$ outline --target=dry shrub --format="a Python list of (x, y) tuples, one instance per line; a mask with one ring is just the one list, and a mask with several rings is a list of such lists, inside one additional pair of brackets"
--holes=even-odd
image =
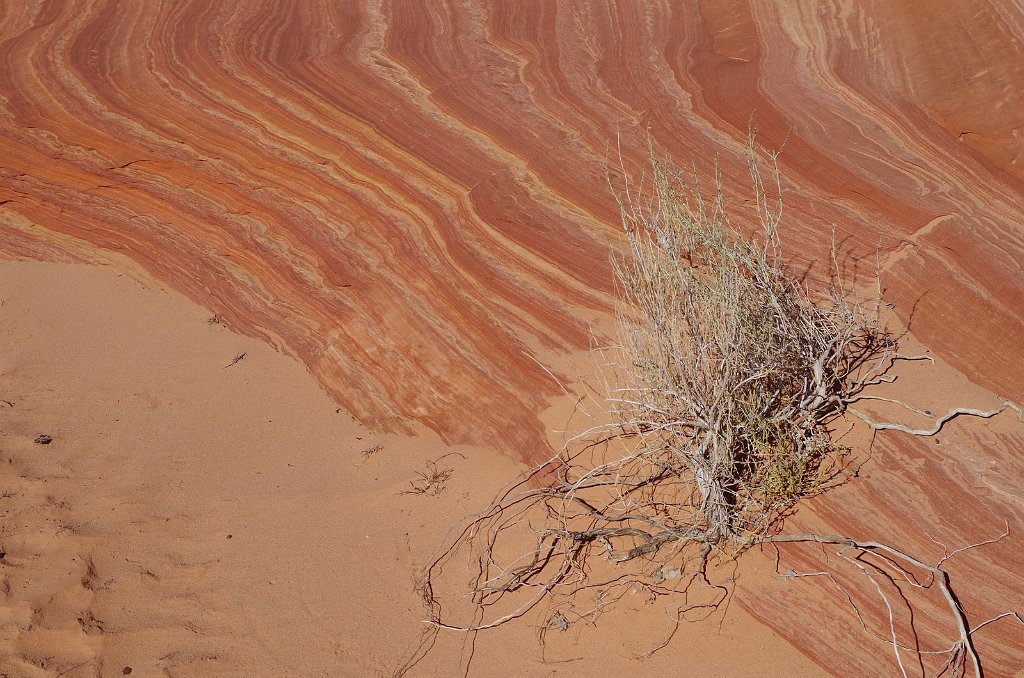
[(620, 316), (627, 356), (626, 385), (613, 397), (620, 430), (642, 438), (636, 461), (659, 477), (677, 477), (696, 491), (679, 518), (660, 519), (652, 535), (683, 532), (707, 543), (749, 543), (764, 534), (793, 503), (822, 489), (833, 475), (835, 461), (845, 450), (833, 441), (828, 427), (867, 386), (876, 383), (895, 355), (895, 340), (879, 326), (876, 299), (867, 304), (853, 299), (836, 272), (829, 287), (812, 291), (794, 278), (780, 258), (777, 229), (783, 208), (780, 199), (769, 200), (751, 137), (748, 160), (760, 229), (751, 239), (731, 228), (717, 171), (713, 196), (705, 198), (694, 173), (689, 183), (675, 167), (651, 158), (653, 195), (648, 199), (626, 192), (620, 202), (629, 245), (628, 255), (614, 263), (624, 303)]
[[(711, 197), (703, 195), (699, 182), (651, 156), (651, 174), (641, 188), (626, 186), (619, 193), (628, 250), (613, 262), (622, 300), (616, 383), (607, 400), (610, 421), (575, 437), (557, 456), (512, 483), (488, 508), (466, 521), (426, 572), (423, 591), (438, 626), (479, 630), (516, 618), (552, 594), (571, 598), (581, 590), (598, 590), (602, 608), (627, 589), (645, 588), (654, 595), (683, 589), (696, 580), (718, 592), (705, 575), (706, 560), (716, 549), (734, 554), (766, 536), (794, 503), (827, 487), (835, 478), (843, 448), (832, 440), (828, 426), (865, 387), (880, 381), (895, 355), (895, 342), (880, 326), (872, 305), (853, 301), (838, 279), (815, 294), (791, 277), (780, 258), (777, 233), (782, 202), (769, 200), (751, 139), (749, 165), (760, 227), (757, 238), (746, 238), (730, 225), (718, 175)], [(473, 561), (471, 617), (461, 626), (442, 616), (433, 589), (450, 559), (461, 552)], [(525, 532), (536, 536), (533, 549), (507, 551), (506, 546)], [(683, 566), (689, 550), (698, 557), (690, 567)], [(506, 594), (523, 592), (510, 603)]]
[[(849, 410), (877, 430), (896, 429), (915, 435), (933, 435), (945, 421), (962, 414), (987, 417), (1017, 406), (1008, 402), (990, 412), (956, 407), (925, 431), (874, 421), (848, 408), (859, 399), (889, 399), (862, 393), (869, 387), (892, 380), (887, 374), (896, 360), (922, 358), (897, 354), (897, 340), (879, 325), (879, 291), (860, 298), (841, 280), (833, 246), (830, 281), (814, 290), (794, 276), (781, 258), (777, 231), (783, 209), (775, 155), (768, 154), (770, 196), (752, 134), (747, 155), (758, 228), (748, 238), (729, 223), (719, 172), (708, 196), (693, 173), (688, 175), (651, 155), (651, 174), (637, 185), (625, 184), (618, 194), (628, 248), (612, 262), (621, 292), (621, 345), (598, 355), (611, 355), (615, 386), (607, 388), (607, 421), (571, 439), (556, 456), (510, 483), (487, 508), (457, 524), (423, 574), (420, 591), (430, 612), (430, 631), (398, 675), (417, 663), (433, 644), (439, 628), (473, 633), (518, 619), (545, 600), (551, 607), (544, 630), (590, 621), (625, 594), (676, 595), (679, 619), (698, 619), (719, 607), (730, 588), (709, 578), (708, 559), (717, 554), (729, 560), (753, 544), (798, 542), (836, 545), (845, 559), (875, 558), (880, 571), (919, 567), (937, 581), (958, 628), (958, 640), (948, 649), (946, 669), (959, 676), (968, 658), (980, 676), (980, 665), (963, 612), (940, 564), (934, 566), (885, 544), (829, 534), (777, 534), (781, 519), (801, 500), (841, 482), (843, 449), (831, 428)], [(457, 596), (443, 609), (437, 590), (464, 589), (464, 563), (469, 563), (469, 597)], [(894, 629), (891, 642), (901, 668), (900, 653), (913, 650), (898, 644)]]

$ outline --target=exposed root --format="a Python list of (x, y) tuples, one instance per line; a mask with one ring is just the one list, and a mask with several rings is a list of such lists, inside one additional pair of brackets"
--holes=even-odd
[(874, 430), (894, 430), (916, 436), (922, 436), (926, 437), (938, 434), (947, 422), (959, 416), (971, 416), (983, 418), (990, 418), (999, 414), (1008, 409), (1013, 410), (1017, 415), (1018, 419), (1024, 421), (1024, 415), (1020, 406), (1010, 401), (1004, 401), (1001, 405), (990, 410), (980, 410), (975, 408), (957, 407), (951, 409), (944, 415), (938, 418), (930, 428), (922, 429), (913, 429), (903, 424), (886, 422), (876, 422), (866, 415), (851, 408), (847, 410), (862, 420)]
[[(679, 600), (670, 634), (652, 653), (667, 645), (681, 621), (704, 616), (727, 604), (730, 586), (709, 576), (716, 563), (729, 562), (753, 545), (801, 542), (837, 545), (843, 561), (871, 580), (888, 614), (888, 635), (899, 669), (906, 676), (903, 653), (924, 654), (899, 642), (894, 611), (883, 585), (898, 578), (919, 589), (936, 581), (959, 632), (942, 670), (959, 677), (969, 662), (978, 678), (982, 667), (971, 634), (995, 620), (1021, 615), (1011, 611), (971, 629), (943, 566), (952, 555), (996, 540), (957, 549), (933, 566), (893, 546), (831, 534), (778, 534), (780, 524), (798, 502), (844, 482), (844, 448), (834, 436), (834, 426), (850, 411), (876, 430), (897, 430), (914, 435), (933, 435), (956, 416), (990, 417), (1011, 408), (1021, 417), (1021, 408), (1009, 401), (992, 410), (955, 407), (927, 430), (874, 421), (849, 406), (863, 400), (892, 401), (927, 417), (931, 414), (869, 391), (896, 379), (890, 373), (896, 362), (932, 359), (898, 353), (898, 339), (879, 325), (879, 299), (856, 300), (840, 279), (835, 251), (832, 283), (814, 291), (795, 281), (780, 258), (776, 229), (781, 219), (781, 201), (769, 198), (751, 140), (749, 164), (761, 234), (758, 240), (744, 239), (728, 225), (721, 186), (706, 200), (695, 178), (689, 185), (677, 170), (653, 160), (652, 194), (627, 183), (619, 197), (629, 256), (614, 262), (624, 304), (620, 317), (624, 343), (612, 359), (617, 375), (607, 391), (608, 422), (574, 436), (556, 456), (512, 481), (483, 511), (458, 524), (425, 569), (418, 589), (430, 614), (423, 640), (399, 674), (417, 663), (442, 631), (476, 634), (522, 618), (547, 600), (562, 617), (576, 605), (585, 609), (578, 618), (591, 619), (628, 592)], [(464, 584), (468, 565), (468, 597), (444, 608), (435, 589)], [(791, 576), (828, 576), (847, 597), (866, 631), (873, 635), (850, 594), (829, 571)], [(919, 583), (912, 571), (928, 573), (930, 582)], [(780, 186), (771, 155), (775, 191)], [(541, 637), (555, 618), (548, 614)]]
[[(958, 630), (959, 639), (950, 649), (951, 657), (949, 662), (952, 667), (962, 665), (964, 656), (970, 659), (975, 676), (981, 677), (980, 661), (974, 648), (964, 611), (951, 588), (947, 572), (938, 565), (930, 565), (896, 548), (874, 541), (860, 541), (839, 535), (805, 534), (792, 534), (767, 537), (764, 541), (774, 543), (797, 542), (808, 542), (839, 545), (868, 553), (881, 554), (883, 558), (899, 560), (928, 572), (934, 577), (948, 605)], [(892, 616), (892, 609), (887, 598), (873, 578), (871, 579), (888, 611), (891, 640), (901, 673), (906, 676), (900, 655), (896, 632)], [(867, 575), (864, 566), (849, 559), (841, 550), (838, 554), (845, 557)]]

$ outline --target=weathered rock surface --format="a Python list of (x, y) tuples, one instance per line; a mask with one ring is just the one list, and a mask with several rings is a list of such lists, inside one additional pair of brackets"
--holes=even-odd
[[(745, 171), (738, 159), (753, 111), (765, 145), (779, 147), (788, 196), (783, 241), (798, 267), (826, 262), (834, 224), (846, 270), (873, 276), (877, 249), (887, 296), (918, 339), (976, 384), (1011, 399), (1024, 400), (1024, 183), (1024, 10), (1015, 3), (994, 1), (674, 2), (362, 2), (21, 2), (0, 5), (0, 257), (99, 262), (124, 254), (162, 282), (219, 313), (223, 322), (299, 358), (333, 396), (363, 422), (392, 431), (408, 431), (419, 421), (452, 442), (487, 443), (528, 460), (546, 455), (537, 413), (560, 389), (539, 364), (562, 351), (587, 346), (589, 325), (613, 307), (608, 250), (617, 240), (617, 208), (606, 187), (605, 164), (619, 138), (627, 168), (640, 166), (648, 129), (660, 150), (683, 162), (721, 157), (725, 180), (741, 209)], [(906, 498), (903, 529), (927, 545), (919, 524), (964, 501), (983, 502), (944, 536), (985, 537), (991, 525), (1022, 523), (1020, 430), (988, 438), (973, 461), (1006, 464), (1005, 489), (979, 496), (970, 472), (926, 464)], [(992, 585), (978, 589), (985, 609), (1021, 603), (1020, 537), (972, 556)], [(1024, 654), (1018, 627), (998, 624), (985, 631), (995, 644), (993, 671), (1020, 669)], [(824, 664), (871, 662), (850, 643), (848, 657), (828, 658), (800, 631), (805, 650)], [(868, 507), (887, 489), (870, 487), (858, 494)], [(900, 451), (923, 450), (928, 442), (901, 443)], [(786, 626), (786, 614), (767, 613), (770, 622)]]

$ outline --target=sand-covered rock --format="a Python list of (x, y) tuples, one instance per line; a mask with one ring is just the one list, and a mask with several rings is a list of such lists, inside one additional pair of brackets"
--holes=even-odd
[[(182, 294), (230, 329), (262, 342), (229, 350), (217, 377), (236, 378), (267, 345), (299, 361), (339, 407), (368, 429), (404, 436), (428, 431), (442, 442), (533, 461), (547, 457), (549, 436), (540, 414), (575, 376), (557, 368), (586, 351), (593, 329), (607, 334), (615, 299), (608, 253), (619, 244), (618, 210), (606, 181), (642, 167), (649, 133), (656, 151), (706, 170), (717, 156), (738, 226), (749, 222), (743, 147), (752, 115), (764, 145), (778, 149), (787, 199), (781, 240), (796, 270), (826, 276), (833, 237), (844, 273), (867, 282), (880, 270), (884, 299), (939, 365), (905, 394), (919, 407), (988, 406), (1005, 398), (1024, 401), (1024, 202), (1020, 111), (1024, 109), (1024, 11), (993, 0), (790, 2), (469, 2), (372, 1), (363, 3), (277, 2), (23, 2), (0, 6), (0, 259), (102, 264)], [(814, 516), (859, 537), (887, 536), (933, 559), (952, 549), (989, 538), (1010, 524), (1009, 537), (956, 559), (972, 621), (1018, 606), (1021, 600), (1022, 433), (1009, 412), (990, 422), (956, 422), (938, 438), (879, 435), (871, 475), (814, 506)], [(86, 456), (61, 456), (81, 433), (68, 418), (5, 437), (23, 464), (13, 472), (54, 528), (53, 541), (22, 533), (6, 558), (24, 568), (73, 556), (52, 578), (81, 579), (89, 552), (65, 522), (122, 540), (121, 523), (108, 527), (40, 484), (104, 464), (99, 426)], [(863, 651), (855, 616), (831, 626), (814, 619), (844, 605), (840, 594), (810, 612), (793, 600), (762, 600), (749, 607), (827, 669), (874, 671), (892, 657)], [(111, 391), (92, 395), (112, 413), (132, 400), (133, 446), (172, 435), (185, 442), (179, 419), (145, 419), (147, 398)], [(996, 676), (1024, 666), (1021, 626), (1002, 620), (978, 633)], [(27, 629), (17, 640), (25, 657), (67, 647), (68, 663), (98, 656), (91, 617), (76, 640)], [(52, 584), (62, 621), (100, 603), (108, 590)], [(164, 516), (170, 536), (198, 534), (174, 511)], [(35, 613), (17, 604), (5, 616), (23, 631)], [(945, 638), (940, 601), (923, 617)], [(195, 379), (185, 358), (164, 379)], [(221, 527), (204, 526), (199, 532), (219, 551)], [(825, 580), (803, 582), (818, 598), (835, 589)], [(284, 398), (268, 385), (259, 407)], [(156, 528), (155, 517), (138, 516), (143, 533)], [(8, 436), (12, 412), (0, 411), (0, 428)], [(54, 438), (47, 447), (31, 442), (42, 433)]]

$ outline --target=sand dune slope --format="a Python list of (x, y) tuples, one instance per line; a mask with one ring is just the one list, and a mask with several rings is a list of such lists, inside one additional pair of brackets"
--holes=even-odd
[[(922, 409), (1024, 400), (1024, 177), (1020, 112), (1024, 107), (1024, 11), (1014, 2), (944, 0), (759, 3), (740, 0), (573, 2), (369, 0), (357, 3), (164, 0), (144, 2), (22, 0), (0, 3), (0, 251), (7, 289), (3, 386), (0, 408), (9, 497), (2, 497), (5, 560), (12, 569), (4, 639), (23, 671), (102, 670), (232, 671), (242, 667), (329, 671), (336, 649), (356, 674), (390, 664), (395, 653), (365, 654), (388, 626), (330, 606), (351, 596), (358, 606), (393, 609), (403, 639), (416, 630), (416, 603), (404, 579), (452, 518), (474, 508), (523, 461), (547, 456), (546, 409), (569, 383), (593, 327), (605, 328), (614, 303), (609, 253), (619, 242), (618, 212), (606, 183), (608, 157), (632, 171), (642, 166), (648, 132), (658, 153), (706, 167), (718, 156), (738, 227), (751, 223), (741, 151), (753, 110), (765, 145), (783, 148), (786, 210), (781, 239), (795, 269), (822, 278), (835, 232), (841, 269), (862, 281), (879, 269), (885, 297), (916, 348), (936, 356), (936, 368), (907, 372), (896, 392)], [(1008, 413), (988, 422), (956, 421), (935, 439), (881, 434), (859, 479), (798, 515), (795, 523), (890, 539), (934, 561), (949, 549), (985, 540), (1009, 525), (1007, 538), (952, 560), (972, 621), (1023, 605), (1024, 434)], [(835, 673), (891, 671), (889, 649), (862, 651), (859, 622), (827, 579), (808, 579), (779, 593), (770, 576), (740, 604)], [(466, 486), (441, 497), (429, 525), (403, 529), (422, 506), (392, 500), (427, 460), (447, 453), (445, 445), (464, 446)], [(322, 562), (360, 565), (358, 526), (378, 521), (389, 568), (365, 583), (334, 572), (326, 595)], [(1024, 663), (1021, 627), (1002, 621), (978, 633), (993, 675), (1013, 675)], [(83, 274), (55, 273), (38, 285), (15, 262), (104, 264), (126, 276), (117, 292)], [(137, 286), (173, 290), (197, 304), (164, 324), (143, 324), (153, 302), (127, 294)], [(917, 609), (925, 650), (949, 636), (941, 601), (926, 598)], [(305, 590), (253, 584), (265, 573), (298, 572)], [(297, 360), (328, 395), (285, 377)], [(262, 638), (277, 613), (289, 642)], [(824, 557), (800, 551), (790, 565), (815, 569)], [(392, 456), (359, 454), (381, 437)], [(871, 583), (850, 583), (870, 598)]]
[[(519, 469), (517, 463), (485, 449), (447, 446), (427, 431), (415, 438), (371, 433), (332, 401), (298, 363), (260, 343), (206, 322), (210, 313), (172, 294), (111, 270), (65, 264), (0, 264), (0, 655), (0, 675), (16, 678), (111, 676), (389, 676), (418, 640), (425, 612), (413, 590), (414, 576), (453, 521), (478, 508)], [(633, 657), (651, 648), (668, 628), (664, 611), (646, 608), (549, 642), (549, 663), (543, 663), (534, 626), (508, 627), (478, 639), (471, 675), (590, 675), (663, 674), (684, 663), (732, 676), (750, 675), (767, 656), (808, 676), (821, 671), (780, 637), (735, 606), (721, 624), (687, 628), (676, 645), (644, 663)], [(413, 676), (456, 676), (465, 660), (461, 637), (445, 637)], [(439, 496), (404, 494), (428, 460), (441, 460), (454, 473)], [(48, 446), (32, 442), (41, 433), (53, 437)], [(246, 357), (226, 368), (240, 351)]]

